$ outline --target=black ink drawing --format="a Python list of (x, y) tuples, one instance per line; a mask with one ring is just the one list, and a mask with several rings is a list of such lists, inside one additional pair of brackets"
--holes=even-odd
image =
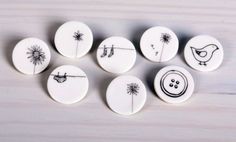
[[(107, 56), (109, 58), (113, 56), (115, 52), (115, 48), (117, 50), (135, 50), (133, 49), (126, 48), (116, 47), (112, 44), (110, 47), (107, 47), (105, 44), (104, 46), (99, 48), (99, 49), (103, 49), (103, 52), (100, 57), (103, 58)], [(110, 49), (109, 55), (108, 53), (108, 49)]]
[(106, 56), (107, 54), (107, 48), (104, 44), (103, 52), (101, 56), (100, 57), (102, 58)]
[(112, 45), (110, 52), (108, 56), (109, 58), (113, 56), (114, 54), (114, 45)]
[[(155, 44), (151, 44), (152, 49), (155, 50), (156, 49), (154, 45)], [(155, 56), (157, 56), (159, 52), (157, 51), (155, 51)]]
[[(110, 52), (108, 56), (109, 58), (113, 56), (114, 54), (114, 45), (112, 45), (110, 49)], [(107, 56), (107, 48), (104, 44), (104, 49), (102, 50), (104, 50), (101, 56), (102, 59), (104, 57)]]
[(67, 75), (67, 73), (65, 73), (62, 75), (60, 75), (59, 71), (58, 74), (52, 74), (50, 75), (54, 77), (52, 78), (58, 82), (58, 83), (62, 83), (68, 80), (66, 79), (69, 77), (74, 78), (78, 77), (79, 78), (86, 78), (86, 76), (81, 76)]
[(127, 94), (131, 95), (132, 96), (132, 100), (131, 105), (132, 105), (131, 110), (132, 113), (133, 111), (133, 104), (134, 106), (133, 100), (133, 96), (136, 95), (137, 96), (139, 92), (139, 85), (136, 83), (129, 83), (131, 84), (127, 84)]
[(76, 53), (75, 57), (77, 57), (77, 56), (78, 52), (77, 54), (78, 50), (78, 46), (79, 42), (83, 40), (83, 38), (82, 38), (84, 34), (82, 33), (79, 32), (81, 31), (77, 31), (76, 33), (75, 31), (73, 36), (76, 41), (76, 50), (75, 55)]
[[(161, 89), (163, 92), (164, 93), (168, 96), (175, 98), (182, 96), (187, 90), (188, 86), (188, 81), (186, 77), (182, 72), (175, 70), (171, 70), (167, 72), (162, 76), (162, 77), (160, 81), (160, 85)], [(170, 77), (169, 75), (173, 76), (172, 77), (170, 80), (166, 79)], [(181, 86), (181, 88), (178, 87)], [(169, 82), (166, 82), (167, 81)]]
[(33, 74), (35, 74), (35, 69), (37, 65), (41, 65), (45, 60), (46, 59), (45, 52), (44, 53), (41, 47), (37, 45), (34, 45), (30, 47), (26, 53), (28, 56), (27, 58), (31, 61), (29, 62), (32, 62), (34, 66), (33, 69)]
[(195, 59), (199, 62), (199, 66), (200, 65), (208, 66), (207, 65), (206, 63), (210, 61), (213, 56), (213, 55), (215, 52), (216, 51), (219, 49), (217, 45), (213, 44), (208, 44), (210, 45), (207, 45), (201, 48), (190, 47), (193, 55)]
[(165, 44), (169, 44), (169, 43), (171, 39), (171, 38), (170, 34), (166, 33), (162, 33), (160, 39), (161, 42), (163, 43), (162, 46), (160, 53), (160, 60), (158, 61), (161, 61), (163, 52), (164, 50)]

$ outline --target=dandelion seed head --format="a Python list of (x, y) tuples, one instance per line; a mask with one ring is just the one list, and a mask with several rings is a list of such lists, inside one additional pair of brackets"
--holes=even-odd
[(168, 44), (170, 42), (171, 38), (170, 34), (166, 33), (162, 33), (161, 36), (160, 41), (166, 44)]
[(84, 34), (80, 33), (80, 31), (76, 31), (78, 32), (75, 32), (73, 36), (75, 40), (79, 41), (83, 40), (82, 37)]
[(26, 58), (30, 59), (30, 63), (31, 61), (34, 65), (38, 65), (43, 63), (46, 58), (45, 53), (43, 52), (41, 47), (37, 45), (35, 45), (31, 46), (29, 49), (28, 47), (28, 52), (25, 53), (29, 56)]
[(139, 92), (139, 87), (137, 83), (129, 83), (131, 84), (127, 84), (127, 93), (131, 95), (137, 95)]

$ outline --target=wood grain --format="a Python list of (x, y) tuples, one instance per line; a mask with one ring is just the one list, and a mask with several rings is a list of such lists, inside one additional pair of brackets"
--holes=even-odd
[[(193, 141), (236, 142), (236, 132), (236, 77), (235, 73), (236, 65), (235, 55), (236, 51), (236, 0), (191, 0), (187, 1), (181, 0), (115, 0), (111, 1), (105, 0), (42, 0), (38, 1), (28, 0), (0, 0), (0, 116), (0, 142), (27, 142), (42, 141), (51, 142), (78, 141), (87, 142), (121, 141), (125, 142), (150, 141), (188, 142)], [(161, 64), (149, 62), (139, 52), (135, 67), (126, 74), (131, 74), (141, 78), (147, 87), (148, 99), (143, 110), (138, 114), (128, 117), (123, 117), (112, 112), (107, 106), (105, 100), (105, 90), (110, 81), (116, 76), (103, 71), (97, 64), (95, 56), (97, 45), (106, 37), (113, 35), (118, 35), (126, 37), (133, 41), (138, 49), (138, 45), (141, 34), (148, 28), (157, 25), (161, 25), (173, 28), (180, 40), (180, 50), (178, 56), (169, 62)], [(54, 68), (64, 64), (71, 64), (81, 67), (89, 76), (90, 88), (87, 96), (83, 101), (71, 106), (60, 105), (49, 98), (46, 87), (47, 77)], [(153, 78), (161, 67), (172, 64), (182, 66), (193, 74), (197, 85), (194, 96), (186, 103), (179, 105), (169, 105), (160, 100), (153, 91)], [(217, 71), (206, 73), (197, 72), (187, 66), (183, 58), (182, 50), (187, 41), (192, 37), (199, 34), (209, 34), (219, 39), (224, 46), (225, 56), (223, 64)], [(68, 59), (58, 54), (53, 45), (52, 40), (55, 32), (59, 25), (68, 20), (76, 20), (85, 22), (91, 27), (95, 38), (94, 46), (91, 52), (86, 56), (77, 60)], [(31, 36), (40, 38), (47, 42), (50, 47), (53, 56), (49, 68), (41, 74), (36, 76), (26, 76), (18, 73), (12, 65), (11, 54), (13, 47), (20, 39)]]

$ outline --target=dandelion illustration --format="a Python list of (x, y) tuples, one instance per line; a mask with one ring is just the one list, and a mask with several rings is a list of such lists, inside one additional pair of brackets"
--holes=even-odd
[(78, 46), (79, 42), (83, 40), (83, 38), (82, 38), (84, 34), (82, 33), (79, 32), (81, 31), (77, 31), (76, 33), (75, 31), (73, 36), (77, 43), (76, 44), (76, 50), (75, 54), (76, 52), (75, 58), (77, 56), (78, 48)]
[(171, 38), (170, 34), (166, 33), (162, 33), (160, 39), (161, 42), (163, 43), (162, 48), (160, 54), (160, 62), (162, 57), (162, 56), (165, 45), (166, 44), (168, 44), (170, 42)]
[(35, 74), (35, 69), (37, 65), (40, 65), (45, 61), (46, 57), (44, 52), (43, 52), (41, 47), (37, 45), (34, 45), (30, 47), (26, 53), (26, 54), (30, 56), (26, 57), (31, 61), (29, 62), (32, 62), (34, 66), (33, 70), (33, 74)]
[(129, 83), (131, 84), (127, 84), (127, 94), (131, 95), (132, 97), (132, 101), (131, 104), (132, 102), (131, 112), (133, 112), (133, 96), (136, 95), (137, 96), (139, 92), (139, 87), (137, 83)]

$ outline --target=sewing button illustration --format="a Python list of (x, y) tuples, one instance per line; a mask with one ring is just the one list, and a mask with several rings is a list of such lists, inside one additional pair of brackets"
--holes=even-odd
[(141, 80), (133, 76), (123, 75), (114, 79), (109, 85), (107, 89), (106, 96), (107, 102), (110, 108), (115, 112), (122, 115), (129, 115), (134, 114), (141, 110), (143, 107), (146, 101), (146, 89), (144, 85)]
[(26, 38), (17, 43), (13, 51), (12, 56), (12, 60), (14, 65), (16, 69), (22, 73), (32, 75), (37, 74), (41, 72), (46, 69), (46, 68), (49, 64), (51, 56), (50, 50), (45, 42), (39, 39), (35, 38)]
[(51, 97), (56, 101), (63, 104), (72, 104), (77, 102), (81, 100), (86, 96), (88, 89), (89, 86), (89, 82), (87, 77), (85, 73), (80, 68), (70, 65), (62, 65), (64, 66), (57, 67), (57, 68), (53, 70), (48, 79), (47, 85), (48, 91)]
[(160, 98), (166, 102), (171, 103), (180, 103), (185, 101), (189, 99), (193, 93), (194, 89), (194, 82), (193, 78), (189, 72), (183, 68), (182, 67), (174, 66), (167, 66), (160, 70), (157, 74), (154, 81), (154, 87), (156, 92)]
[(112, 73), (116, 73), (117, 74), (126, 72), (132, 68), (135, 63), (136, 59), (136, 51), (134, 46), (129, 40), (122, 37), (113, 36), (106, 39), (100, 44), (97, 50), (97, 60), (100, 66), (105, 70)]
[(140, 47), (143, 54), (146, 58), (154, 62), (163, 62), (168, 61), (174, 57), (177, 53), (179, 45), (179, 41), (176, 35), (173, 31), (168, 28), (159, 26), (154, 27), (150, 28), (144, 32), (141, 38), (140, 43)]
[(85, 24), (81, 22), (73, 21), (69, 21), (60, 26), (57, 31), (54, 39), (55, 45), (59, 53), (63, 55), (64, 56), (72, 58), (78, 58), (83, 56), (88, 53), (92, 46), (93, 40), (93, 36), (92, 32), (89, 27)]
[(206, 35), (201, 35), (194, 37), (188, 41), (185, 47), (184, 54), (185, 59), (189, 66), (190, 66), (196, 70), (203, 71), (212, 71), (216, 69), (222, 64), (224, 55), (223, 48), (219, 41), (213, 37)]

